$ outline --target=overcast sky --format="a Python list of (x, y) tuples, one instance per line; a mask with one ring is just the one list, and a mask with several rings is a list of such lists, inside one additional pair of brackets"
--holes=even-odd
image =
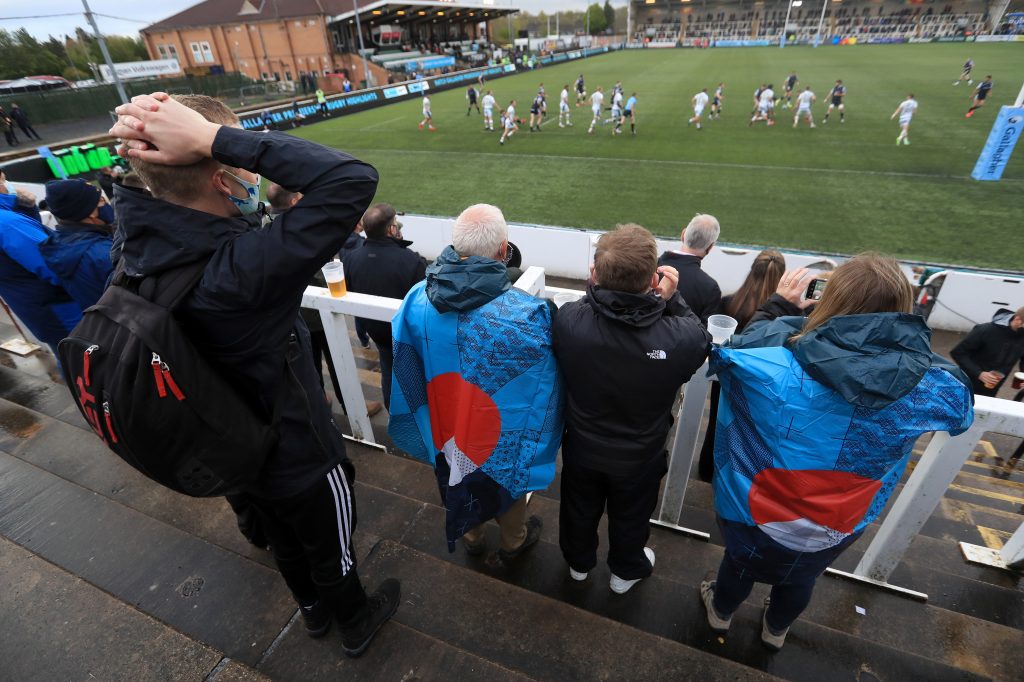
[[(12, 31), (25, 26), (33, 35), (45, 40), (48, 35), (60, 36), (72, 33), (76, 26), (87, 26), (82, 11), (81, 0), (0, 0), (0, 27)], [(128, 3), (123, 0), (88, 0), (92, 11), (135, 21), (129, 21), (100, 17), (96, 17), (101, 29), (106, 34), (133, 34), (146, 25), (174, 14), (196, 3), (196, 0), (165, 0), (149, 3)], [(585, 0), (512, 0), (513, 4), (521, 9), (533, 12), (544, 10), (550, 12), (562, 9), (584, 9), (589, 3)], [(73, 16), (49, 16), (33, 19), (20, 19), (15, 17), (50, 15), (69, 14)], [(618, 0), (612, 4), (623, 5), (623, 0)]]

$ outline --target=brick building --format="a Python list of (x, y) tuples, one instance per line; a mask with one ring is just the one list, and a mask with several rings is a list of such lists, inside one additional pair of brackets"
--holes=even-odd
[[(410, 0), (400, 3), (377, 0), (206, 0), (140, 31), (152, 59), (176, 58), (187, 73), (240, 72), (255, 80), (297, 82), (303, 73), (323, 74), (344, 69), (358, 75), (367, 67), (379, 83), (387, 78), (387, 72), (371, 61), (365, 68), (358, 54), (359, 47), (355, 16), (358, 10), (364, 42), (368, 54), (426, 43), (484, 38), (486, 23), (516, 12), (509, 0)], [(385, 42), (390, 35), (395, 43)]]
[(348, 65), (334, 51), (328, 27), (331, 16), (353, 10), (353, 0), (207, 0), (145, 28), (141, 32), (151, 59), (176, 58), (186, 72), (201, 73), (240, 72), (256, 80), (298, 81), (301, 73), (323, 74)]

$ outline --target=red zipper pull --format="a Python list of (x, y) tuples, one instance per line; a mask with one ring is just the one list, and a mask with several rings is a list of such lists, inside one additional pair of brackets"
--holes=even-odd
[(172, 377), (169, 367), (166, 363), (161, 363), (161, 371), (168, 387), (177, 400), (181, 401), (185, 399), (185, 396)]
[(109, 402), (104, 402), (102, 408), (103, 406), (108, 433), (109, 433), (114, 444), (118, 443), (118, 439), (113, 428)]
[(167, 394), (166, 388), (164, 380), (164, 376), (161, 370), (161, 360), (159, 355), (153, 352), (151, 362), (158, 395), (161, 398), (165, 398)]
[(90, 358), (92, 353), (99, 349), (99, 345), (91, 345), (84, 351), (83, 360), (83, 367), (84, 383), (86, 387), (90, 386)]

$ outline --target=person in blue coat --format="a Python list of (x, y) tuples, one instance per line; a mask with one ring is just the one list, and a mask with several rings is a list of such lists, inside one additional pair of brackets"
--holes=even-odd
[(21, 213), (21, 196), (7, 190), (6, 183), (0, 195), (0, 296), (38, 340), (49, 345), (56, 356), (56, 344), (66, 336), (81, 318), (81, 309), (61, 286), (59, 279), (45, 263), (39, 251), (39, 245), (50, 237), (51, 232), (39, 222)]
[(58, 221), (58, 227), (46, 242), (40, 244), (39, 249), (46, 264), (59, 279), (62, 286), (74, 299), (83, 311), (96, 303), (104, 291), (113, 268), (109, 255), (112, 245), (112, 224), (114, 220), (114, 211), (99, 188), (80, 180), (56, 180), (46, 184), (46, 201), (51, 212)]
[[(773, 651), (782, 647), (789, 628), (809, 603), (817, 577), (877, 518), (904, 473), (913, 445), (924, 432), (940, 431), (960, 434), (973, 424), (973, 396), (968, 378), (953, 364), (930, 351), (930, 331), (922, 317), (910, 314), (913, 300), (912, 286), (893, 260), (870, 254), (856, 257), (835, 270), (819, 303), (806, 319), (799, 314), (812, 302), (801, 298), (812, 277), (805, 268), (784, 274), (776, 294), (762, 307), (760, 320), (711, 354), (710, 373), (718, 375), (722, 388), (715, 444), (715, 508), (726, 548), (717, 576), (710, 572), (699, 588), (710, 628), (720, 633), (728, 630), (732, 616), (757, 582), (772, 584), (771, 597), (762, 619), (762, 642)], [(787, 315), (778, 317), (768, 312), (781, 306)]]

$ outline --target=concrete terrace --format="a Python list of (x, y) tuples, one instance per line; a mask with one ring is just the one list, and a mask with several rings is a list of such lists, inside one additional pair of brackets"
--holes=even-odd
[[(268, 552), (250, 546), (237, 531), (233, 514), (224, 500), (184, 498), (154, 485), (109, 453), (87, 428), (48, 358), (0, 357), (0, 680), (185, 680), (225, 682), (267, 680), (725, 680), (1024, 680), (1024, 586), (1019, 575), (964, 563), (956, 541), (997, 546), (1024, 520), (1024, 470), (1002, 477), (997, 458), (1014, 450), (1018, 440), (993, 435), (965, 466), (891, 580), (929, 593), (927, 604), (825, 576), (808, 611), (794, 627), (782, 652), (770, 655), (758, 642), (764, 588), (757, 588), (735, 619), (729, 637), (719, 639), (707, 628), (696, 591), (703, 574), (719, 565), (722, 549), (713, 516), (710, 485), (691, 479), (682, 523), (712, 534), (709, 544), (654, 527), (651, 540), (658, 559), (654, 576), (621, 597), (607, 590), (608, 567), (600, 565), (585, 584), (571, 581), (557, 545), (559, 485), (533, 496), (530, 508), (546, 522), (541, 542), (512, 566), (446, 551), (438, 493), (430, 468), (397, 454), (348, 444), (357, 472), (359, 569), (368, 587), (390, 575), (403, 580), (403, 604), (361, 660), (345, 659), (336, 630), (322, 641), (308, 639)], [(356, 347), (360, 376), (368, 399), (380, 399), (376, 353)], [(874, 526), (836, 565), (851, 570), (878, 526)], [(957, 337), (937, 332), (936, 350), (947, 352)], [(378, 439), (386, 443), (386, 414), (372, 419)], [(14, 329), (0, 324), (0, 339), (14, 336)], [(490, 545), (497, 547), (497, 528), (491, 525)]]

